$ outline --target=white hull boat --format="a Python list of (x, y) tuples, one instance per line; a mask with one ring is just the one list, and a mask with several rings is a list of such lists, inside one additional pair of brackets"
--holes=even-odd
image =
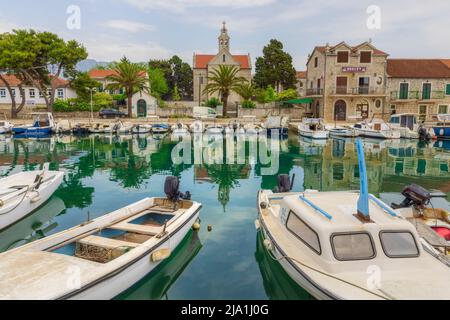
[(4, 120), (6, 121), (0, 121), (0, 134), (3, 134), (10, 133), (13, 127), (13, 123), (12, 125), (9, 121)]
[(322, 123), (322, 119), (311, 119), (305, 118), (303, 122), (299, 124), (298, 129), (299, 135), (309, 138), (319, 140), (328, 139), (329, 135), (328, 131)]
[(264, 237), (264, 246), (274, 260), (278, 261), (291, 278), (315, 298), (326, 300), (424, 300), (433, 299), (446, 300), (450, 299), (450, 288), (447, 283), (450, 278), (450, 268), (426, 250), (422, 249), (420, 238), (414, 226), (380, 200), (369, 194), (362, 142), (357, 140), (361, 182), (361, 191), (323, 192), (308, 190), (301, 192), (291, 192), (292, 185), (288, 177), (279, 179), (278, 194), (266, 189), (258, 192), (258, 207), (259, 217), (254, 224)]
[(132, 133), (135, 134), (143, 134), (150, 133), (151, 131), (152, 126), (151, 125), (139, 124), (132, 127)]
[(184, 238), (198, 219), (201, 203), (181, 199), (175, 203), (165, 198), (147, 198), (91, 221), (16, 249), (0, 254), (0, 299), (43, 299), (47, 300), (60, 299), (80, 299), (85, 300), (112, 299), (146, 276), (173, 252)]
[(190, 126), (190, 131), (195, 134), (202, 133), (204, 132), (203, 122), (199, 120), (195, 120)]
[(354, 138), (359, 136), (359, 134), (356, 130), (352, 128), (337, 127), (329, 130), (329, 135), (335, 137)]
[(55, 171), (48, 171), (44, 169), (43, 171), (37, 171), (23, 172), (7, 177), (0, 179), (0, 230), (4, 229), (25, 217), (37, 209), (46, 202), (61, 184), (64, 174), (63, 172)]
[(68, 134), (72, 132), (72, 127), (70, 121), (66, 119), (65, 119), (57, 122), (56, 127), (56, 133), (59, 134)]
[(208, 126), (206, 130), (206, 133), (210, 135), (219, 135), (223, 134), (224, 130), (223, 126), (219, 125), (210, 125), (212, 126)]
[(127, 123), (121, 123), (123, 122), (119, 121), (119, 125), (117, 129), (117, 133), (120, 134), (131, 134), (132, 132), (133, 125), (131, 123), (125, 122)]
[(383, 139), (400, 139), (401, 135), (399, 131), (394, 129), (383, 121), (378, 119), (371, 122), (366, 122), (355, 124), (354, 128), (359, 135), (359, 136), (372, 138)]
[(184, 135), (189, 134), (189, 131), (187, 126), (181, 123), (176, 123), (178, 124), (173, 125), (171, 129), (172, 133), (175, 135)]

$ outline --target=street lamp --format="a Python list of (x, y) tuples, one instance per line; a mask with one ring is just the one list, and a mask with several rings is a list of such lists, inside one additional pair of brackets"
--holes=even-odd
[(92, 123), (94, 119), (93, 114), (93, 92), (95, 92), (98, 90), (94, 87), (95, 88), (91, 88), (87, 87), (86, 89), (90, 91), (90, 98), (91, 98), (90, 100), (91, 118)]

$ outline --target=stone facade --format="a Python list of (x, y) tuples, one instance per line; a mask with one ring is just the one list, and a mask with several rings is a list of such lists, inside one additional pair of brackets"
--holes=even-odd
[(383, 116), (387, 100), (386, 88), (387, 84), (386, 69), (387, 54), (374, 47), (369, 41), (353, 47), (343, 42), (335, 46), (316, 47), (310, 56), (307, 63), (306, 96), (314, 99), (313, 103), (308, 107), (312, 116), (323, 118), (327, 121), (350, 121)]
[[(199, 105), (213, 97), (220, 98), (218, 93), (210, 95), (203, 91), (208, 82), (208, 76), (211, 71), (218, 68), (219, 65), (229, 65), (238, 66), (240, 69), (238, 76), (243, 77), (249, 81), (251, 81), (252, 75), (251, 76), (252, 67), (250, 55), (233, 55), (230, 51), (230, 38), (229, 34), (224, 21), (218, 40), (218, 53), (213, 55), (198, 54), (194, 54), (193, 63), (193, 68), (194, 100)], [(228, 99), (229, 107), (242, 101), (241, 97), (235, 93), (232, 93)]]
[(307, 72), (305, 71), (297, 71), (296, 73), (296, 77), (297, 81), (296, 86), (299, 97), (304, 97), (306, 93), (306, 91), (307, 75), (306, 77)]

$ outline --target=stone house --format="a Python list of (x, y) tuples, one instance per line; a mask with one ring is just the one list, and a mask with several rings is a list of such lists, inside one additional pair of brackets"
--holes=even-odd
[(344, 42), (342, 42), (334, 46), (317, 46), (309, 56), (307, 64), (306, 87), (306, 97), (314, 98), (307, 111), (312, 116), (323, 118), (327, 121), (352, 121), (380, 116), (384, 113), (387, 100), (386, 88), (387, 84), (386, 68), (388, 54), (374, 47), (371, 42), (365, 42), (355, 46), (351, 46)]
[[(194, 53), (193, 60), (193, 83), (194, 99), (199, 105), (213, 97), (220, 98), (217, 93), (210, 95), (204, 92), (204, 89), (208, 82), (208, 75), (220, 65), (238, 66), (241, 69), (237, 75), (251, 81), (252, 77), (252, 65), (250, 55), (239, 55), (231, 54), (230, 49), (230, 37), (224, 21), (218, 40), (218, 54), (200, 54)], [(232, 91), (228, 101), (229, 107), (242, 101), (241, 97)]]
[(299, 97), (304, 97), (306, 93), (307, 72), (305, 71), (297, 71), (296, 73), (296, 77), (297, 81), (296, 86)]
[(389, 105), (389, 113), (411, 113), (418, 114), (421, 121), (434, 120), (436, 114), (445, 114), (450, 113), (450, 59), (388, 59), (387, 63), (388, 83)]

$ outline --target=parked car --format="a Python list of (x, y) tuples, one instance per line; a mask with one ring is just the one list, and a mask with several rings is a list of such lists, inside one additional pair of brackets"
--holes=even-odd
[(102, 109), (99, 113), (99, 117), (104, 119), (111, 118), (123, 118), (127, 117), (127, 114), (124, 113), (115, 109)]

